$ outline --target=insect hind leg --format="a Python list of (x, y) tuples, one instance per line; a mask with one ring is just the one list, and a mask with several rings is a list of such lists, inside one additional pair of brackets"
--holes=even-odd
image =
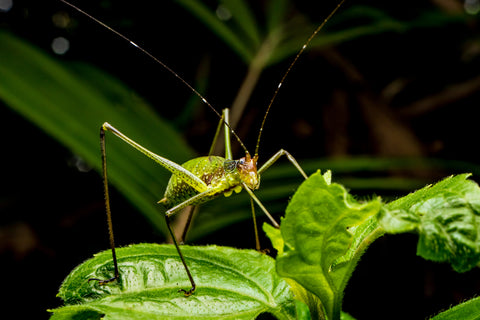
[(115, 281), (120, 278), (119, 270), (118, 265), (116, 254), (114, 236), (109, 194), (107, 170), (106, 153), (105, 128), (103, 125), (100, 129), (100, 144), (101, 148), (102, 170), (102, 176), (104, 188), (105, 203), (109, 235), (109, 239), (112, 253), (112, 257), (114, 268), (114, 276), (110, 278), (106, 279), (92, 278), (88, 279), (88, 282), (93, 281), (97, 281), (100, 285), (104, 285)]

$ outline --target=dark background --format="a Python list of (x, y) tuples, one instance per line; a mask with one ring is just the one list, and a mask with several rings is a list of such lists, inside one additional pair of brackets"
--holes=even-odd
[[(416, 157), (469, 162), (473, 169), (480, 164), (477, 150), (480, 46), (477, 16), (471, 15), (461, 21), (399, 32), (382, 32), (305, 54), (289, 76), (267, 123), (261, 153), (271, 154), (283, 146), (299, 159), (312, 158), (344, 159), (357, 156), (382, 157)], [(76, 156), (3, 104), (0, 109), (2, 148), (1, 158), (0, 233), (0, 272), (4, 297), (1, 301), (5, 311), (19, 318), (48, 318), (46, 310), (62, 304), (55, 296), (63, 278), (79, 263), (108, 246), (104, 217), (103, 191), (99, 175), (93, 171), (79, 172)], [(456, 275), (449, 266), (425, 261), (415, 256), (416, 235), (386, 236), (374, 243), (362, 259), (347, 288), (343, 309), (359, 319), (421, 319), (476, 295), (480, 287), (478, 270)], [(174, 119), (190, 93), (184, 86), (136, 50), (107, 31), (57, 1), (15, 1), (11, 12), (0, 12), (0, 26), (48, 51), (53, 38), (61, 35), (69, 37), (71, 49), (58, 59), (87, 61), (120, 78), (158, 109), (162, 116)], [(218, 110), (230, 104), (244, 76), (245, 68), (236, 55), (197, 20), (173, 2), (135, 1), (76, 1), (77, 5), (124, 33), (158, 57), (191, 83), (200, 64), (209, 60), (211, 77), (207, 94), (209, 100)], [(250, 148), (255, 144), (259, 119), (287, 65), (285, 61), (264, 72), (237, 130)], [(403, 21), (413, 19), (423, 12), (441, 11), (454, 15), (463, 12), (463, 2), (451, 0), (423, 1), (348, 1), (342, 10), (355, 5), (364, 5), (378, 8)], [(112, 201), (125, 210), (115, 217), (120, 245), (141, 242), (162, 242), (163, 238), (114, 189)], [(181, 129), (190, 145), (201, 155), (208, 151), (212, 131), (217, 122), (215, 115), (206, 112)], [(318, 24), (335, 5), (335, 1), (294, 1), (292, 13), (299, 12)], [(250, 220), (197, 241), (201, 243), (253, 247), (253, 240), (240, 243), (228, 236), (232, 230), (251, 230)], [(452, 166), (446, 169), (394, 171), (385, 174), (419, 178), (431, 182), (461, 170)], [(76, 25), (68, 34), (52, 25), (52, 15), (63, 11), (75, 20)], [(264, 1), (251, 1), (261, 20)], [(364, 188), (351, 193), (369, 197), (375, 192)], [(393, 191), (381, 194), (387, 199), (400, 193)], [(340, 27), (333, 17), (331, 28)]]

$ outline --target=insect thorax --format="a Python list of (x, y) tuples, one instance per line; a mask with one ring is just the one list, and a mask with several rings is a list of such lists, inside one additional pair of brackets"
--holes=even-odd
[[(236, 168), (236, 160), (226, 160), (225, 158), (217, 156), (207, 156), (193, 159), (182, 164), (183, 167), (205, 182), (209, 189), (215, 189), (216, 192), (201, 199), (192, 205), (199, 204), (210, 200), (222, 194), (230, 195), (234, 190), (238, 193), (241, 189), (241, 179)], [(193, 196), (200, 193), (177, 175), (172, 175), (165, 191), (164, 197), (161, 201), (168, 209), (189, 199)]]

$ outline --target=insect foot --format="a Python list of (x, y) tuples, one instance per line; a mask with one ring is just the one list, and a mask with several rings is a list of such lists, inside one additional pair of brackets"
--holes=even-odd
[(178, 292), (183, 292), (184, 296), (187, 297), (191, 296), (194, 292), (196, 288), (196, 287), (194, 284), (191, 289), (187, 290), (183, 289), (179, 289)]

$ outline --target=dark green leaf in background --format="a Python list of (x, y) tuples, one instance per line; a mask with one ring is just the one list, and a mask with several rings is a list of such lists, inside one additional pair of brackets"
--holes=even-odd
[[(192, 157), (193, 153), (180, 136), (141, 99), (117, 80), (104, 73), (85, 64), (62, 63), (30, 45), (5, 32), (0, 33), (0, 98), (13, 109), (31, 121), (98, 170), (100, 166), (99, 131), (101, 125), (104, 121), (108, 121), (137, 141), (168, 158), (182, 162)], [(131, 148), (112, 137), (107, 137), (108, 166), (112, 181), (121, 192), (144, 213), (147, 218), (160, 230), (166, 230), (163, 219), (156, 201), (162, 198), (169, 176), (168, 172), (140, 154), (134, 152)], [(156, 170), (153, 176), (151, 170)]]

